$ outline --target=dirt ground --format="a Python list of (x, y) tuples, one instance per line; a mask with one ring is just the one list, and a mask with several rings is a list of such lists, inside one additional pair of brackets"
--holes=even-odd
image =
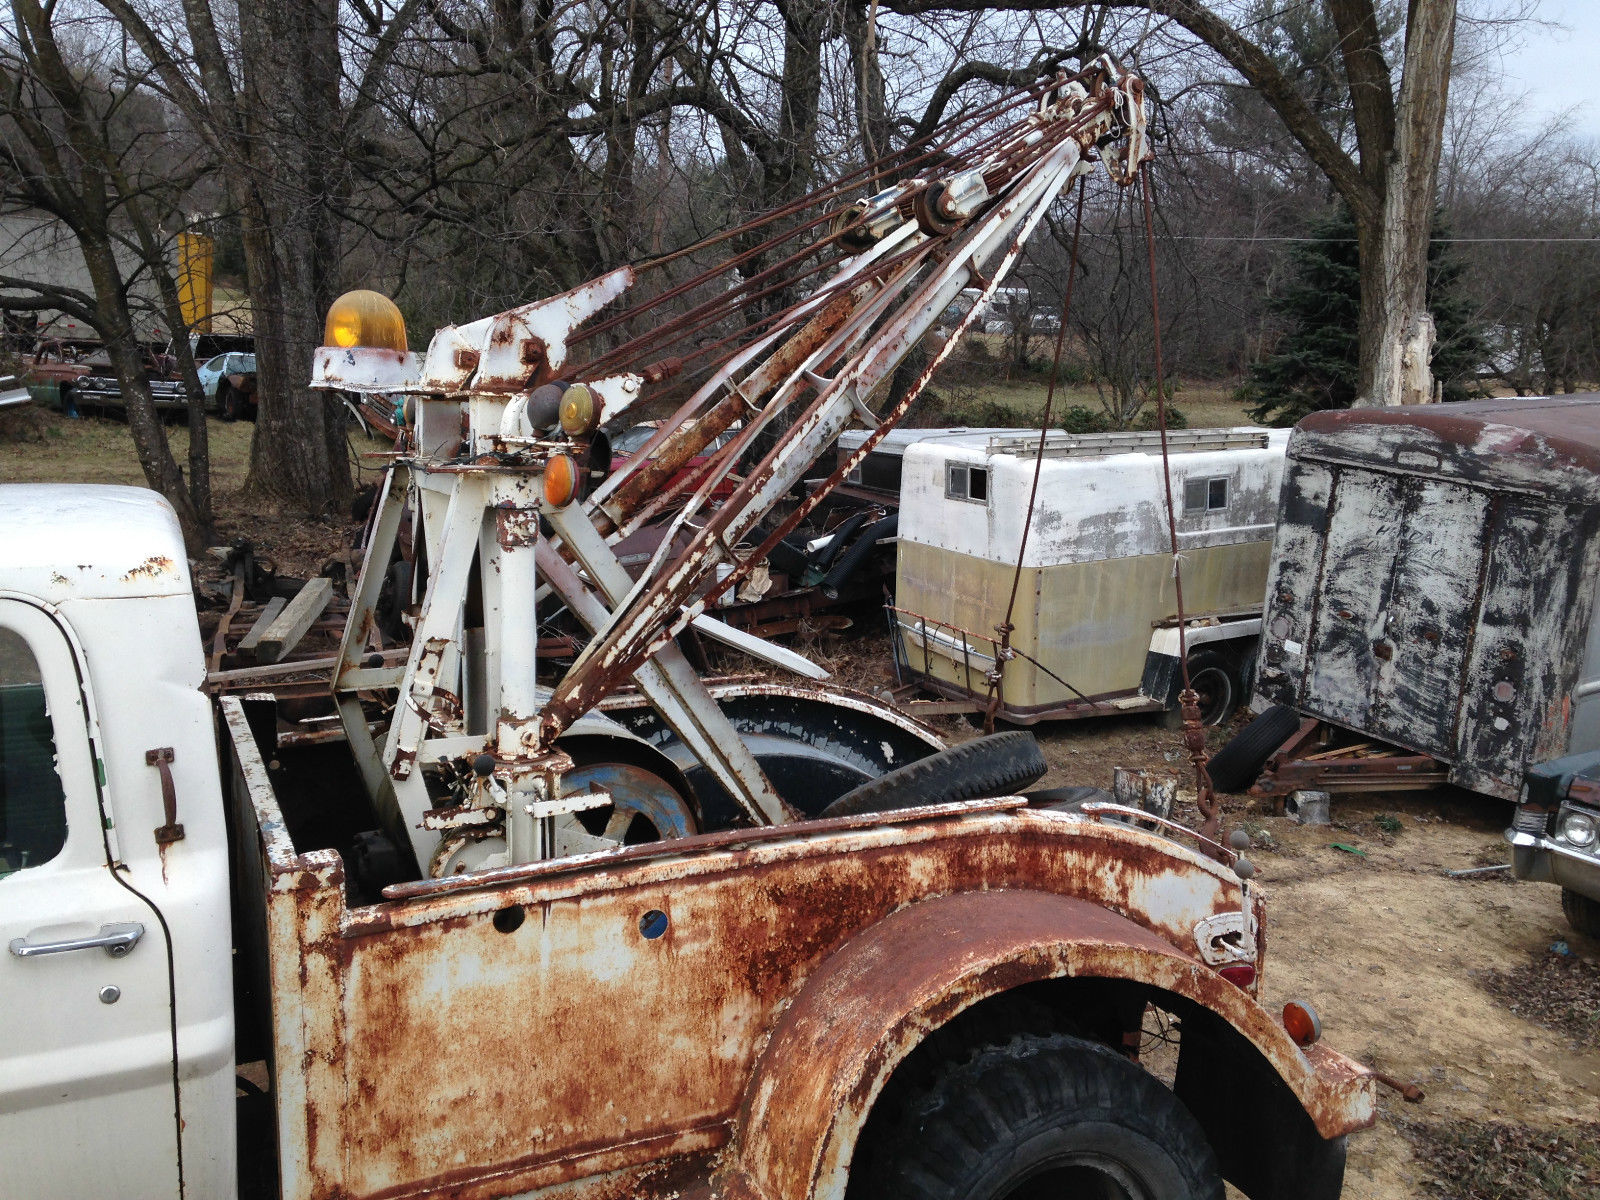
[[(1269, 1006), (1297, 996), (1316, 1005), (1328, 1043), (1401, 1079), (1421, 1083), (1426, 1101), (1411, 1106), (1385, 1090), (1377, 1127), (1352, 1137), (1345, 1198), (1356, 1200), (1450, 1197), (1519, 1200), (1525, 1196), (1600, 1199), (1600, 946), (1568, 931), (1553, 887), (1515, 882), (1503, 874), (1451, 879), (1446, 871), (1508, 861), (1501, 835), (1511, 806), (1457, 791), (1335, 798), (1332, 827), (1301, 827), (1242, 797), (1227, 798), (1227, 823), (1252, 833), (1259, 885), (1267, 896), (1269, 950), (1262, 997)], [(1109, 787), (1117, 765), (1182, 773), (1187, 769), (1176, 733), (1149, 716), (1036, 726), (1051, 769), (1045, 785), (1083, 783)], [(138, 481), (125, 427), (107, 422), (53, 421), (42, 442), (0, 444), (0, 480)], [(218, 493), (227, 533), (247, 533), (279, 556), (286, 573), (312, 573), (318, 556), (347, 535), (336, 522), (309, 530), (229, 504), (247, 466), (248, 426), (212, 424)], [(875, 692), (893, 685), (884, 639), (868, 627), (852, 637), (800, 637), (797, 645), (851, 685)], [(948, 717), (934, 724), (953, 742), (974, 736), (964, 719)], [(182, 458), (182, 430), (175, 430), (175, 452)], [(1213, 730), (1213, 749), (1229, 734)]]

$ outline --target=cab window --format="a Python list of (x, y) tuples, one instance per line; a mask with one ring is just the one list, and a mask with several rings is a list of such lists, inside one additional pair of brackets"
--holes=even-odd
[(38, 663), (27, 643), (15, 632), (0, 626), (0, 877), (50, 861), (62, 851), (67, 831), (64, 788), (56, 767), (56, 751)]

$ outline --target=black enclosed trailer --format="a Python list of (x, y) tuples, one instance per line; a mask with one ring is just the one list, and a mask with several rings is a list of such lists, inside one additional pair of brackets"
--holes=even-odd
[[(1320, 413), (1303, 420), (1290, 440), (1264, 613), (1255, 709), (1284, 705), (1301, 715), (1300, 727), (1278, 751), (1256, 790), (1268, 794), (1313, 787), (1393, 786), (1405, 771), (1513, 800), (1529, 763), (1600, 746), (1600, 631), (1594, 623), (1595, 578), (1600, 551), (1600, 396), (1588, 395)], [(1355, 757), (1331, 755), (1323, 747), (1353, 743)]]

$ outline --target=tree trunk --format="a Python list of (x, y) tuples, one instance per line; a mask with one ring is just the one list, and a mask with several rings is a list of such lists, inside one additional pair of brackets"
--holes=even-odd
[(182, 472), (174, 459), (146, 378), (145, 365), (126, 300), (126, 290), (109, 240), (80, 229), (79, 240), (85, 265), (95, 290), (99, 332), (118, 380), (130, 433), (148, 486), (162, 495), (175, 509), (189, 553), (196, 554), (204, 547), (206, 531), (188, 493)]
[(337, 205), (339, 198), (339, 64), (335, 5), (328, 0), (282, 0), (272, 5), (242, 5), (240, 15), (247, 159), (234, 167), (229, 180), (244, 226), (243, 240), (256, 339), (258, 415), (245, 491), (312, 514), (336, 511), (347, 505), (352, 491), (342, 409), (330, 396), (307, 388), (312, 354), (321, 341), (323, 317), (335, 296), (340, 253)]
[(1455, 28), (1455, 0), (1411, 0), (1402, 81), (1397, 109), (1394, 148), (1386, 176), (1381, 228), (1361, 235), (1362, 351), (1361, 391), (1355, 406), (1387, 406), (1431, 401), (1434, 391), (1426, 364), (1432, 350), (1432, 320), (1427, 311), (1427, 262)]

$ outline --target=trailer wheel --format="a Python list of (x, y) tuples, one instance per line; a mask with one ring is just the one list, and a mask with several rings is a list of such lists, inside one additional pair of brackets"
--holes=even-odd
[[(1202, 724), (1209, 726), (1222, 724), (1231, 716), (1238, 704), (1240, 691), (1237, 668), (1228, 656), (1213, 650), (1196, 650), (1188, 656), (1188, 674), (1191, 687), (1198, 693)], [(1168, 723), (1174, 727), (1181, 727), (1182, 717), (1178, 696), (1181, 691), (1181, 678), (1175, 684), (1166, 715)]]
[(1010, 731), (974, 740), (934, 754), (873, 779), (838, 797), (821, 812), (820, 817), (826, 818), (896, 810), (957, 801), (1012, 794), (1045, 775), (1047, 767), (1041, 751), (1031, 732)]
[(1224, 1193), (1218, 1166), (1204, 1133), (1182, 1102), (1143, 1068), (1098, 1043), (1063, 1034), (1020, 1036), (946, 1067), (872, 1155), (865, 1169), (871, 1178), (852, 1182), (851, 1196), (892, 1196), (900, 1200), (1014, 1200), (1050, 1196), (1118, 1197), (1124, 1200), (1221, 1200)]
[(1562, 888), (1562, 907), (1568, 923), (1573, 930), (1590, 937), (1600, 938), (1600, 902), (1594, 899), (1568, 888)]
[(1237, 793), (1246, 790), (1255, 782), (1272, 753), (1299, 727), (1300, 715), (1294, 708), (1276, 704), (1252, 720), (1209, 760), (1208, 771), (1212, 782), (1218, 791)]

